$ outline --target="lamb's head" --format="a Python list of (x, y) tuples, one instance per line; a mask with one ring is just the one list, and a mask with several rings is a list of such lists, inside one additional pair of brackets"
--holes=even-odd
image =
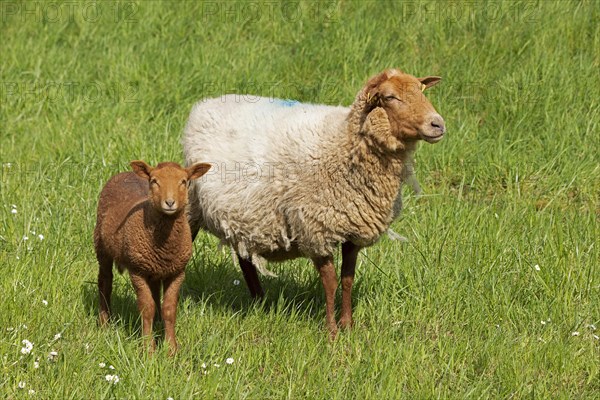
[(440, 77), (432, 76), (418, 78), (395, 69), (389, 69), (371, 78), (367, 83), (359, 97), (365, 101), (365, 118), (369, 120), (369, 114), (376, 113), (370, 118), (375, 121), (378, 116), (386, 115), (389, 122), (389, 130), (387, 134), (392, 136), (385, 139), (386, 145), (393, 148), (402, 148), (404, 144), (422, 139), (430, 143), (435, 143), (441, 140), (446, 131), (444, 119), (439, 115), (423, 93), (424, 90), (440, 82)]
[(136, 174), (141, 177), (148, 180), (149, 184), (149, 198), (150, 202), (155, 209), (160, 212), (167, 215), (175, 215), (180, 213), (184, 209), (188, 202), (188, 186), (191, 180), (201, 177), (210, 169), (211, 165), (204, 163), (199, 163), (186, 168), (181, 167), (178, 163), (166, 162), (160, 163), (154, 168), (143, 161), (136, 160), (130, 163), (131, 167)]

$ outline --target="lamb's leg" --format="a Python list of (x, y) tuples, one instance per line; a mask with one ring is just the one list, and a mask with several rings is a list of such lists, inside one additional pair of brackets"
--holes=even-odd
[(256, 268), (251, 261), (244, 259), (238, 255), (238, 260), (244, 276), (246, 282), (252, 298), (261, 298), (264, 296), (264, 292), (261, 286)]
[(335, 319), (335, 295), (337, 287), (337, 278), (332, 257), (325, 257), (327, 258), (314, 259), (313, 261), (320, 274), (325, 293), (326, 303), (326, 324), (330, 333), (330, 337), (333, 341), (337, 334), (337, 327)]
[(113, 273), (112, 269), (113, 265), (113, 259), (99, 252), (98, 251), (97, 256), (99, 264), (98, 282), (99, 294), (99, 306), (100, 310), (99, 315), (99, 325), (104, 326), (107, 324), (110, 317), (110, 309), (113, 279)]
[(164, 288), (164, 295), (162, 307), (162, 315), (165, 326), (165, 340), (169, 346), (169, 355), (174, 355), (176, 352), (178, 347), (175, 332), (175, 326), (178, 300), (180, 288), (184, 280), (185, 274), (183, 271), (179, 275), (163, 280)]
[(142, 321), (142, 335), (149, 352), (152, 353), (155, 349), (155, 342), (152, 333), (152, 326), (155, 313), (155, 303), (152, 294), (152, 292), (149, 281), (144, 277), (130, 272), (130, 277), (136, 293), (138, 309), (141, 315)]
[(360, 248), (349, 241), (342, 244), (342, 261), (341, 272), (342, 294), (342, 306), (340, 322), (341, 328), (349, 328), (353, 325), (352, 314), (352, 304), (351, 295), (355, 272), (356, 261)]

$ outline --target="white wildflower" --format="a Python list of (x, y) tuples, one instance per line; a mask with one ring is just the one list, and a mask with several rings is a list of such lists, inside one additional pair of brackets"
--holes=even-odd
[(17, 212), (17, 209), (13, 208), (11, 211), (12, 214), (17, 214), (18, 210)]
[(36, 232), (32, 230), (32, 231), (29, 232), (33, 235), (37, 234), (36, 233)]
[(174, 400), (173, 397), (169, 397), (165, 400)]
[(208, 368), (207, 367), (206, 363), (204, 363), (200, 366), (204, 369)]
[(17, 207), (14, 203), (13, 205), (12, 203), (11, 208), (16, 209)]
[(534, 268), (536, 271), (540, 271), (541, 269), (539, 265), (537, 263), (535, 266), (534, 264)]
[(600, 340), (600, 336), (594, 334), (592, 335), (594, 339), (599, 340)]
[(576, 331), (575, 331), (570, 335), (575, 336), (579, 336), (580, 334), (580, 332)]
[(591, 325), (586, 326), (593, 331), (595, 331), (597, 329), (595, 325), (593, 324), (589, 324)]
[(31, 389), (29, 389), (28, 392), (29, 395), (34, 395), (36, 393), (35, 390)]
[(40, 241), (44, 240), (44, 237), (41, 233), (40, 235), (39, 233), (38, 238)]
[(226, 359), (226, 363), (230, 365), (234, 363), (234, 359), (230, 357)]
[(233, 285), (236, 286), (240, 285), (240, 280), (236, 279), (233, 280)]
[(22, 341), (22, 344), (25, 346), (21, 348), (21, 353), (25, 355), (29, 354), (32, 351), (33, 347), (33, 343), (32, 343), (26, 339)]
[(541, 323), (542, 325), (546, 325), (546, 321), (542, 320)]
[(46, 306), (48, 305), (48, 301), (44, 299), (45, 300), (42, 300), (43, 305)]
[(116, 368), (112, 365), (108, 365), (110, 366), (108, 367), (110, 370), (114, 370)]
[(212, 365), (216, 368), (219, 368), (220, 366), (221, 365), (216, 363)]
[(27, 384), (23, 381), (20, 381), (18, 384), (18, 388), (20, 389), (24, 389), (26, 385)]
[(39, 362), (37, 361), (36, 360), (33, 364), (34, 369), (38, 369), (39, 367)]
[(23, 241), (25, 241), (29, 240), (28, 236), (24, 235), (23, 237)]
[(100, 362), (99, 365), (100, 368), (105, 368), (106, 366), (107, 365), (103, 362)]
[(48, 356), (48, 360), (51, 361), (55, 361), (56, 357), (58, 356), (58, 352), (57, 352), (53, 350), (51, 351), (50, 352)]
[(110, 374), (105, 376), (106, 381), (113, 384), (114, 385), (116, 385), (120, 380), (118, 376), (119, 375), (110, 375)]
[(55, 341), (60, 339), (62, 337), (61, 333), (58, 333), (54, 335), (54, 339)]

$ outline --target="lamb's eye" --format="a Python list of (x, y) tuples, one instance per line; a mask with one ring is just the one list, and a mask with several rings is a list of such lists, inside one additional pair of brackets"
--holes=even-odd
[(185, 179), (180, 182), (180, 183), (182, 186), (186, 186), (187, 185), (187, 181)]
[(158, 188), (159, 185), (156, 179), (151, 179), (150, 184), (154, 186), (157, 186)]
[(394, 95), (389, 95), (384, 97), (388, 101), (396, 100), (401, 102), (401, 100), (397, 97)]

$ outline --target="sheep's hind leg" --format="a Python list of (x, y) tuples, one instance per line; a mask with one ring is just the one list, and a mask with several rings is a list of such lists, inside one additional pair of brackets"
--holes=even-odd
[(238, 255), (238, 260), (243, 273), (243, 275), (249, 290), (252, 298), (261, 298), (264, 296), (264, 292), (262, 288), (259, 280), (258, 273), (256, 268), (251, 261), (244, 259)]
[(99, 297), (99, 308), (100, 308), (98, 321), (100, 326), (104, 326), (107, 324), (110, 317), (110, 310), (112, 290), (113, 280), (113, 273), (112, 269), (113, 265), (113, 259), (99, 252), (98, 251), (97, 256), (99, 267), (98, 279)]
[(352, 312), (352, 303), (351, 296), (353, 283), (354, 279), (356, 262), (358, 254), (361, 248), (350, 242), (346, 242), (342, 244), (342, 260), (341, 273), (342, 295), (342, 307), (340, 321), (340, 328), (349, 328), (353, 325)]
[(185, 274), (183, 271), (179, 275), (163, 280), (164, 288), (164, 295), (162, 307), (162, 315), (165, 326), (165, 340), (169, 346), (169, 355), (174, 355), (177, 351), (178, 347), (176, 339), (175, 328), (178, 298), (180, 288), (184, 280)]
[(142, 334), (145, 343), (150, 353), (154, 352), (156, 345), (152, 333), (152, 328), (155, 311), (155, 305), (150, 284), (146, 278), (140, 275), (130, 272), (130, 278), (136, 292), (138, 309), (141, 315), (142, 321)]
[(335, 295), (337, 288), (337, 278), (332, 257), (327, 257), (325, 258), (315, 259), (313, 261), (320, 274), (325, 293), (326, 305), (326, 324), (330, 334), (330, 339), (335, 339), (337, 332), (337, 327), (335, 319)]

